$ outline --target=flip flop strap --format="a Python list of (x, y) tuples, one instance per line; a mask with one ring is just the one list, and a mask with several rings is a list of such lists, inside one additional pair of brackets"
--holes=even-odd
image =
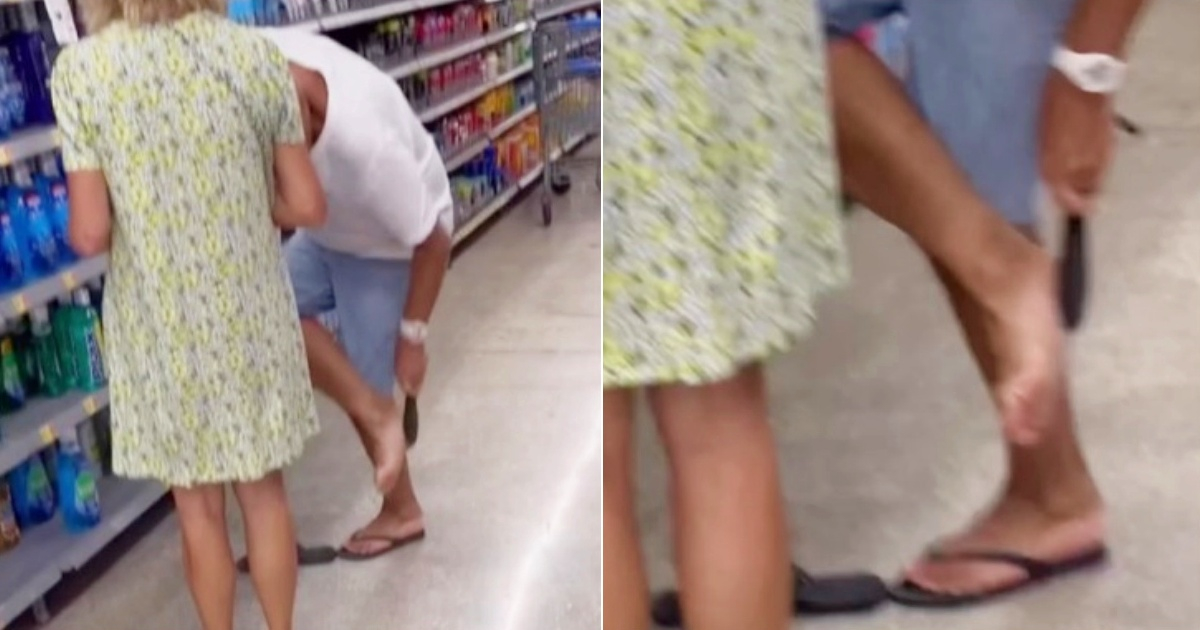
[(1024, 571), (1029, 579), (1037, 579), (1054, 572), (1056, 565), (1013, 552), (997, 551), (960, 551), (952, 552), (934, 551), (927, 556), (929, 560), (940, 563), (957, 562), (987, 562), (1011, 565)]

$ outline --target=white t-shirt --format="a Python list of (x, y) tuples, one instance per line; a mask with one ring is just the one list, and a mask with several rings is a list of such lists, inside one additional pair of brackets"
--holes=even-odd
[(329, 38), (304, 32), (276, 29), (259, 30), (279, 47), (288, 61), (321, 74), (327, 84), (328, 104), (322, 133), (310, 153), (328, 200), (328, 220), (321, 228), (306, 230), (312, 239), (331, 250), (371, 258), (408, 259), (413, 248), (424, 241), (439, 222), (448, 233), (453, 233), (453, 203), (446, 168), (434, 142), (395, 81), (365, 59)]

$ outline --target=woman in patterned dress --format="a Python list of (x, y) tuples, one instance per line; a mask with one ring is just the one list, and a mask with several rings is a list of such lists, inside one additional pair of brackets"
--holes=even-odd
[(773, 439), (769, 430), (761, 362), (787, 349), (812, 326), (816, 298), (845, 278), (845, 262), (826, 94), (822, 28), (813, 3), (760, 0), (610, 0), (604, 11), (604, 399), (605, 465), (604, 502), (604, 623), (606, 630), (639, 630), (647, 626), (647, 594), (634, 511), (632, 424), (634, 391), (645, 388), (670, 462), (676, 552), (688, 627), (694, 630), (783, 630), (792, 616), (786, 526)]
[(68, 176), (71, 242), (81, 255), (111, 254), (104, 307), (113, 432), (113, 467), (122, 477), (158, 479), (171, 487), (181, 524), (187, 580), (205, 630), (232, 629), (235, 571), (225, 520), (225, 484), (232, 484), (244, 517), (255, 586), (270, 630), (291, 630), (296, 583), (296, 541), (280, 469), (297, 459), (318, 425), (294, 300), (284, 267), (277, 227), (318, 226), (324, 219), (324, 198), (306, 147), (300, 112), (285, 58), (267, 40), (224, 19), (220, 0), (91, 0), (83, 4), (91, 36), (61, 52), (51, 80)]

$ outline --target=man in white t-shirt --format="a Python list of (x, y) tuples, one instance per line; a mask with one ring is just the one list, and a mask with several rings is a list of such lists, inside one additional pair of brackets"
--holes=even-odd
[[(350, 417), (374, 463), (376, 483), (385, 497), (380, 514), (341, 547), (341, 558), (370, 559), (424, 537), (423, 513), (415, 494), (406, 459), (405, 432), (394, 393), (397, 381), (407, 398), (418, 395), (428, 365), (424, 345), (427, 327), (449, 262), (453, 224), (453, 204), (446, 170), (435, 143), (411, 108), (396, 82), (369, 62), (327, 37), (283, 30), (262, 29), (265, 36), (278, 45), (291, 64), (313, 159), (328, 199), (328, 220), (321, 228), (297, 232), (286, 245), (285, 252), (300, 314), (314, 386), (338, 402)], [(328, 311), (336, 315), (341, 343), (315, 319)]]

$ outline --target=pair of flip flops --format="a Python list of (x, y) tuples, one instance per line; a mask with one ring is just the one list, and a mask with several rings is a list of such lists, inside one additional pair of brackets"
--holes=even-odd
[[(972, 593), (946, 593), (933, 591), (907, 580), (889, 587), (877, 576), (865, 573), (814, 576), (793, 565), (795, 613), (805, 616), (817, 616), (871, 611), (889, 600), (908, 607), (925, 608), (953, 608), (984, 603), (1043, 583), (1051, 579), (1102, 566), (1109, 559), (1106, 547), (1100, 545), (1056, 562), (1041, 561), (1011, 552), (930, 552), (926, 559), (935, 562), (987, 562), (1004, 564), (1020, 568), (1025, 574), (1023, 579), (991, 590)], [(652, 603), (651, 617), (661, 627), (681, 627), (682, 613), (677, 591), (668, 591), (658, 595)]]

